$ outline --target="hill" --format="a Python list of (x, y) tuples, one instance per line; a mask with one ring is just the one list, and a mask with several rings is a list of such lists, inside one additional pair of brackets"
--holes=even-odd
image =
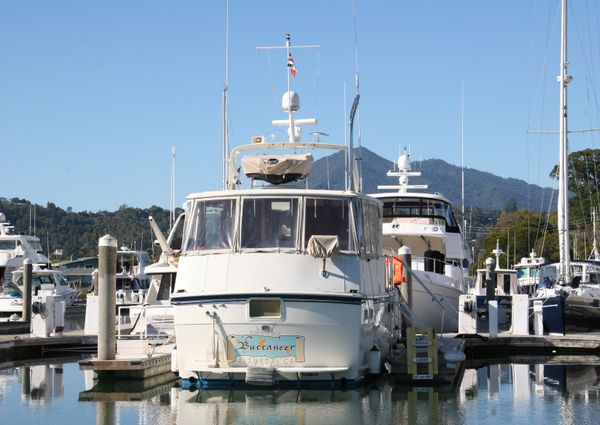
[[(499, 177), (490, 173), (470, 168), (465, 168), (465, 203), (467, 210), (471, 207), (483, 210), (505, 210), (508, 205), (512, 209), (528, 208), (539, 211), (543, 200), (546, 211), (552, 189), (529, 184), (522, 180)], [(452, 203), (458, 206), (461, 202), (461, 168), (439, 159), (429, 159), (419, 162), (412, 162), (413, 171), (421, 171), (423, 176), (410, 179), (412, 183), (428, 185), (428, 191), (441, 193)], [(386, 184), (397, 184), (396, 178), (386, 176), (386, 171), (394, 169), (394, 163), (363, 147), (361, 160), (364, 192), (369, 193), (378, 192), (377, 185)], [(328, 188), (328, 175), (327, 170), (329, 169), (329, 187), (333, 189), (343, 189), (343, 165), (344, 157), (342, 153), (337, 153), (315, 161), (309, 180), (309, 186), (315, 188)]]

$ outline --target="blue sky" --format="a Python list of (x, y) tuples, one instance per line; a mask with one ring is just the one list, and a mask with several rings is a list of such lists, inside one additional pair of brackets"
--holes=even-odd
[[(76, 210), (112, 210), (125, 203), (131, 206), (170, 205), (170, 146), (177, 146), (177, 204), (181, 204), (188, 193), (218, 188), (221, 183), (221, 91), (224, 83), (225, 1), (118, 1), (86, 2), (74, 1), (5, 1), (0, 3), (0, 144), (3, 158), (0, 197), (24, 197), (42, 205), (49, 201)], [(461, 80), (464, 84), (465, 165), (506, 177), (514, 177), (545, 186), (553, 184), (547, 176), (558, 155), (557, 136), (528, 136), (527, 129), (555, 130), (558, 126), (558, 87), (554, 79), (559, 71), (559, 1), (376, 1), (356, 0), (358, 53), (361, 84), (362, 145), (389, 159), (396, 158), (400, 146), (409, 145), (414, 158), (438, 158), (461, 165)], [(278, 102), (286, 87), (286, 59), (283, 51), (257, 52), (255, 47), (282, 44), (286, 33), (292, 34), (292, 44), (320, 44), (320, 50), (297, 50), (294, 55), (298, 71), (293, 87), (302, 95), (300, 117), (318, 116), (319, 126), (304, 130), (329, 132), (329, 142), (344, 142), (344, 82), (347, 91), (346, 108), (348, 112), (354, 95), (355, 60), (352, 0), (287, 2), (230, 0), (230, 31), (229, 35), (230, 137), (233, 146), (250, 142), (251, 135), (272, 134), (271, 119), (284, 119)], [(575, 76), (570, 88), (571, 128), (599, 127), (594, 71), (599, 69), (600, 4), (593, 0), (577, 0), (571, 6), (570, 72)], [(598, 135), (572, 135), (571, 151), (596, 146)]]

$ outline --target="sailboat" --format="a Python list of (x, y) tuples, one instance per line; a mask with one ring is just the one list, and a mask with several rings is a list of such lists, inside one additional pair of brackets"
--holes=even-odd
[[(189, 194), (187, 198), (183, 241), (177, 271), (177, 278), (172, 298), (177, 347), (173, 354), (173, 367), (185, 385), (205, 387), (224, 385), (317, 385), (353, 387), (363, 382), (369, 372), (369, 360), (391, 349), (393, 329), (397, 329), (395, 309), (398, 291), (386, 284), (380, 233), (382, 202), (359, 192), (352, 171), (352, 146), (301, 141), (301, 125), (316, 124), (316, 119), (299, 119), (295, 116), (301, 107), (299, 95), (291, 90), (288, 72), (288, 91), (282, 96), (282, 108), (288, 119), (272, 121), (288, 128), (288, 141), (270, 141), (262, 136), (252, 137), (252, 143), (233, 148), (229, 156), (226, 186), (223, 190)], [(312, 153), (296, 153), (321, 149), (344, 152), (349, 159), (346, 163), (346, 190), (326, 190), (302, 188), (286, 183), (305, 182), (312, 163)], [(248, 189), (241, 189), (241, 169), (253, 185)], [(285, 47), (289, 66), (293, 63), (288, 35)]]
[(558, 211), (559, 262), (540, 267), (538, 286), (534, 299), (543, 299), (545, 305), (543, 317), (545, 329), (551, 332), (586, 332), (600, 329), (600, 265), (590, 261), (572, 261), (570, 255), (568, 188), (568, 140), (567, 87), (572, 78), (567, 72), (568, 67), (567, 54), (567, 0), (561, 0), (561, 54), (560, 75), (556, 78), (560, 85), (560, 133)]

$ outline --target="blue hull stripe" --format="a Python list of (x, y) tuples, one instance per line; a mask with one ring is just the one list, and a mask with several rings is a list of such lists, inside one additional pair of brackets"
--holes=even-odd
[(250, 299), (259, 298), (272, 298), (281, 299), (287, 302), (303, 302), (332, 303), (361, 305), (363, 298), (321, 294), (288, 294), (266, 293), (255, 293), (241, 294), (221, 294), (186, 296), (173, 296), (170, 304), (177, 305), (211, 303), (234, 302), (245, 302)]
[(203, 389), (258, 389), (271, 388), (292, 389), (296, 388), (309, 389), (355, 389), (361, 387), (365, 382), (364, 377), (354, 380), (342, 380), (338, 379), (330, 380), (325, 379), (321, 380), (301, 380), (297, 381), (291, 380), (282, 380), (271, 386), (252, 385), (240, 380), (214, 379), (205, 379), (197, 380), (193, 382), (188, 379), (181, 379), (181, 389), (193, 391)]

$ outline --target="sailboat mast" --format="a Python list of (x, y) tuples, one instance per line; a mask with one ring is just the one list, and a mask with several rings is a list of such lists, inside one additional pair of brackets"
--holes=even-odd
[(567, 173), (568, 161), (567, 118), (567, 86), (572, 78), (567, 72), (568, 65), (567, 56), (567, 0), (562, 0), (561, 27), (561, 55), (560, 75), (557, 79), (560, 85), (560, 144), (558, 214), (559, 247), (560, 261), (560, 266), (559, 273), (560, 279), (564, 282), (569, 283), (571, 279), (569, 243), (569, 218), (568, 195), (568, 177)]

